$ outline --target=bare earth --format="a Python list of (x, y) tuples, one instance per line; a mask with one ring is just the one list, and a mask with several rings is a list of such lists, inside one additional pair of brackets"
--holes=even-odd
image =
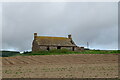
[(5, 78), (117, 78), (118, 76), (118, 55), (114, 54), (68, 54), (70, 55), (66, 54), (68, 55), (44, 55), (30, 56), (26, 56), (8, 57), (3, 57), (2, 60), (2, 77)]

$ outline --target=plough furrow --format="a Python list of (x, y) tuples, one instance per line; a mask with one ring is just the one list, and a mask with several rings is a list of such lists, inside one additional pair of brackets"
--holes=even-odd
[(34, 63), (41, 63), (44, 64), (38, 60), (32, 59), (32, 56), (31, 58), (29, 57), (25, 57), (28, 59), (34, 61)]
[(15, 58), (21, 62), (19, 63), (25, 64), (23, 63), (28, 64), (30, 63), (28, 62), (27, 62), (18, 58)]
[(9, 64), (14, 65), (14, 62), (9, 60), (5, 58), (5, 59)]

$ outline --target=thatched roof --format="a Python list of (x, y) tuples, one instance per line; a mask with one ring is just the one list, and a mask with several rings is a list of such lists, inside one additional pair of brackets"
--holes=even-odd
[(72, 40), (72, 39), (65, 37), (55, 37), (41, 36), (36, 36), (36, 41), (38, 45), (45, 46), (76, 46)]

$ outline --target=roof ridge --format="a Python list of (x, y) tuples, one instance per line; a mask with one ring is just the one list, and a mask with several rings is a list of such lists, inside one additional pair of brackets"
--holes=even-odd
[(36, 36), (39, 38), (62, 38), (69, 39), (66, 37), (59, 37), (47, 36)]

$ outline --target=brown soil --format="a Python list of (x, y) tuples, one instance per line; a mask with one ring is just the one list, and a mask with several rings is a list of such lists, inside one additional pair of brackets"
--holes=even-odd
[(7, 57), (3, 57), (2, 60), (2, 77), (5, 78), (62, 78), (60, 77), (65, 78), (114, 78), (118, 77), (118, 55), (112, 54), (68, 54), (70, 55), (66, 54), (68, 55), (45, 55), (29, 56), (25, 56)]

